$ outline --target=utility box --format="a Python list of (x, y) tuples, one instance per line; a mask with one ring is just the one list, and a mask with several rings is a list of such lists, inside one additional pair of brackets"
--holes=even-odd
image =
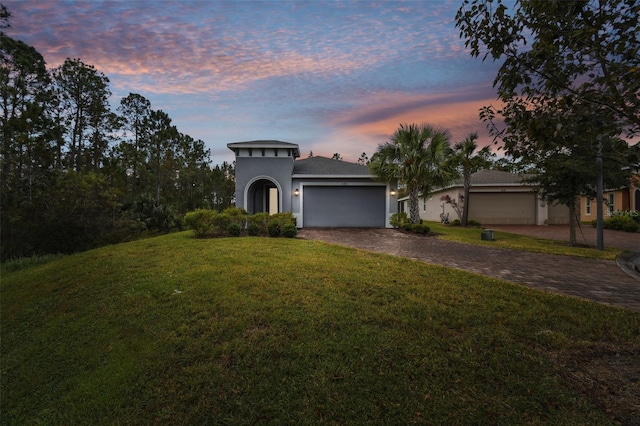
[(481, 234), (481, 240), (491, 241), (495, 241), (495, 233), (493, 229), (484, 229)]

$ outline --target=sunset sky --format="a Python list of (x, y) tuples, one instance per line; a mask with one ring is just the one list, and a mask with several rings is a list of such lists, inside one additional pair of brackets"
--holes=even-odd
[(498, 65), (470, 57), (453, 23), (462, 0), (448, 1), (241, 1), (89, 1), (1, 0), (12, 14), (7, 34), (37, 48), (50, 68), (58, 66), (69, 56), (94, 66), (109, 78), (114, 110), (121, 98), (137, 92), (151, 101), (152, 108), (166, 111), (181, 132), (204, 141), (211, 150), (213, 163), (233, 160), (233, 154), (226, 147), (226, 143), (262, 139), (275, 139), (299, 144), (303, 158), (311, 151), (316, 155), (330, 156), (337, 151), (346, 160), (355, 161), (363, 151), (371, 157), (379, 143), (386, 141), (401, 123), (428, 123), (450, 129), (454, 143), (475, 130), (480, 134), (480, 145), (491, 143), (486, 130), (478, 118), (478, 108), (497, 102), (492, 84)]

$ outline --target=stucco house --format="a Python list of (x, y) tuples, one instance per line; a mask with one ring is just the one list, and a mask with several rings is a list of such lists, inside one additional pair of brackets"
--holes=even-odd
[[(557, 204), (553, 205), (541, 200), (534, 191), (534, 187), (530, 184), (522, 182), (521, 176), (508, 172), (493, 170), (483, 170), (473, 174), (471, 178), (469, 213), (469, 218), (477, 221), (484, 225), (552, 225), (569, 223), (569, 212), (566, 206)], [(447, 204), (441, 197), (448, 196), (452, 199), (459, 201), (464, 192), (463, 181), (459, 180), (450, 185), (440, 189), (429, 196), (420, 198), (419, 214), (422, 219), (430, 221), (440, 221), (440, 213), (448, 214), (450, 220), (458, 219), (458, 215), (451, 204)], [(408, 212), (408, 198), (400, 199), (400, 209)]]
[(267, 212), (271, 214), (279, 212), (292, 212), (296, 218), (298, 227), (389, 227), (390, 216), (397, 211), (396, 182), (381, 182), (371, 175), (367, 166), (321, 157), (313, 157), (299, 160), (300, 150), (297, 144), (274, 140), (258, 140), (254, 141), (228, 143), (228, 148), (234, 152), (236, 161), (236, 206), (245, 209), (250, 213)]
[[(628, 185), (617, 189), (605, 189), (603, 196), (604, 203), (603, 210), (605, 216), (609, 216), (616, 211), (625, 210), (640, 211), (640, 173), (637, 172), (632, 174)], [(591, 221), (596, 219), (596, 198), (583, 196), (580, 197), (581, 215), (581, 220), (586, 221)]]

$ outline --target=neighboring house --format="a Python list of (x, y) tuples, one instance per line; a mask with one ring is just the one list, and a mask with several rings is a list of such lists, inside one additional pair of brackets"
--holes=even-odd
[[(610, 189), (605, 190), (603, 196), (604, 203), (603, 210), (605, 216), (610, 216), (613, 212), (621, 210), (633, 210), (640, 211), (640, 173), (635, 173), (632, 177), (628, 186), (614, 190)], [(581, 216), (581, 220), (586, 221), (596, 220), (596, 199), (592, 197), (580, 196)]]
[[(477, 221), (484, 225), (528, 225), (569, 224), (569, 210), (565, 205), (552, 205), (540, 199), (534, 191), (534, 185), (523, 183), (519, 175), (503, 171), (489, 170), (483, 170), (472, 174), (469, 201), (469, 219)], [(432, 221), (440, 221), (440, 214), (448, 214), (451, 221), (459, 218), (451, 204), (447, 204), (441, 197), (448, 195), (452, 199), (460, 203), (464, 190), (462, 180), (435, 192), (426, 198), (420, 197), (420, 217), (425, 220)], [(400, 209), (408, 212), (408, 199), (402, 197)]]
[(300, 150), (297, 144), (279, 141), (268, 140), (231, 143), (227, 145), (235, 154), (236, 206), (245, 209), (250, 213), (267, 212), (271, 214), (281, 212), (292, 212), (297, 219), (297, 227), (389, 227), (390, 216), (397, 211), (396, 183), (380, 182), (371, 175), (367, 166), (321, 157), (315, 157), (299, 160)]

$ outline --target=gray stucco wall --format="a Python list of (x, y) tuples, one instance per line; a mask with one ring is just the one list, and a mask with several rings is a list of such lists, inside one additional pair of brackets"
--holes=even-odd
[(265, 179), (273, 181), (279, 189), (280, 212), (291, 211), (291, 198), (292, 190), (291, 179), (293, 168), (293, 157), (236, 157), (236, 206), (242, 208), (246, 208), (246, 197), (249, 185), (254, 182), (261, 179)]

